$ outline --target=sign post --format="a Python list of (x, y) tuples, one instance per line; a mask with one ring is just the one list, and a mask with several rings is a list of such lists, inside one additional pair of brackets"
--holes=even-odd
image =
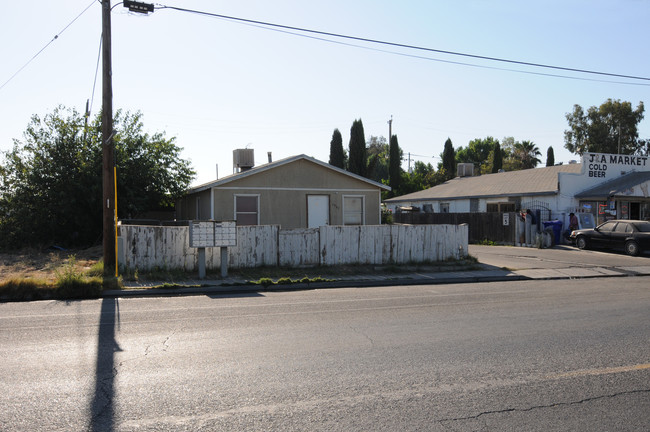
[(236, 246), (237, 242), (236, 229), (236, 223), (232, 221), (228, 222), (204, 221), (191, 221), (189, 227), (189, 237), (190, 247), (198, 248), (198, 264), (199, 278), (202, 279), (206, 277), (205, 254), (205, 247), (220, 247), (221, 261), (221, 277), (227, 277), (228, 255), (227, 246)]

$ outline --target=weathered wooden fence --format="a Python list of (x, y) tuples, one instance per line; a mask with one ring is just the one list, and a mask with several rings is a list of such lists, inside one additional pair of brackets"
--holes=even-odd
[[(494, 212), (486, 213), (435, 213), (413, 212), (402, 212), (394, 214), (394, 221), (397, 223), (412, 224), (466, 224), (469, 226), (468, 239), (469, 243), (479, 243), (486, 240), (498, 243), (510, 244), (514, 244), (516, 240), (516, 223), (517, 213), (498, 213)], [(504, 225), (504, 214), (506, 215), (508, 225)]]
[[(228, 248), (229, 268), (241, 268), (267, 266), (279, 266), (292, 267), (349, 264), (397, 264), (446, 260), (452, 258), (462, 258), (467, 255), (468, 237), (468, 225), (443, 225), (430, 225), (325, 226), (319, 228), (282, 230), (276, 225), (237, 227), (237, 246)], [(121, 246), (119, 254), (120, 265), (130, 269), (149, 270), (157, 268), (180, 269), (191, 271), (197, 268), (198, 249), (189, 247), (189, 228), (185, 226), (145, 226), (123, 225), (118, 228)], [(220, 248), (206, 248), (206, 269), (217, 269), (221, 266)]]

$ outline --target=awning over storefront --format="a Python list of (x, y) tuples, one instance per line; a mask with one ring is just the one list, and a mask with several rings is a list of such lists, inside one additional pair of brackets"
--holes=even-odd
[(650, 198), (649, 190), (650, 182), (650, 172), (632, 172), (607, 182), (602, 183), (597, 186), (587, 189), (575, 195), (576, 198), (584, 200), (593, 200), (602, 201), (609, 200), (613, 198)]

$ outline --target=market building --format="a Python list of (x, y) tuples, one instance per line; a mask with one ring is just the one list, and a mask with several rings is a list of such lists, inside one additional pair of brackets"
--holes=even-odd
[(650, 157), (613, 154), (585, 153), (580, 162), (548, 167), (473, 176), (473, 170), (463, 166), (459, 176), (435, 187), (386, 200), (384, 205), (393, 212), (412, 211), (431, 213), (514, 212), (530, 209), (539, 210), (542, 220), (562, 220), (567, 227), (570, 212), (574, 212), (579, 216), (581, 227), (588, 227), (614, 218), (650, 220)]

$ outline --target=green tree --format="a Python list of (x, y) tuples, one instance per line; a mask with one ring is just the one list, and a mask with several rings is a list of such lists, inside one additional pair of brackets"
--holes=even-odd
[(500, 145), (502, 157), (502, 168), (506, 171), (514, 171), (522, 169), (521, 165), (521, 161), (517, 160), (514, 156), (514, 147), (516, 143), (514, 137), (505, 137), (501, 140)]
[(555, 160), (553, 147), (552, 146), (549, 146), (548, 150), (547, 148), (547, 154), (546, 165), (547, 167), (554, 166), (555, 164)]
[(156, 210), (173, 209), (175, 200), (186, 191), (195, 174), (190, 162), (181, 158), (182, 148), (176, 145), (176, 138), (166, 138), (164, 133), (157, 132), (151, 135), (145, 132), (140, 111), (134, 114), (117, 110), (114, 120), (116, 157), (118, 198), (118, 212), (120, 217), (134, 218), (148, 211)]
[(474, 163), (475, 171), (479, 174), (490, 172), (487, 168), (490, 156), (493, 150), (495, 145), (498, 141), (492, 137), (488, 137), (484, 139), (475, 139), (469, 142), (468, 146), (466, 148), (461, 146), (456, 151), (456, 163)]
[(358, 119), (353, 122), (350, 133), (348, 169), (351, 172), (366, 177), (367, 173), (367, 151), (364, 130), (362, 120)]
[(395, 194), (400, 188), (402, 177), (402, 170), (401, 166), (402, 158), (402, 151), (399, 146), (397, 136), (393, 135), (390, 139), (389, 152), (389, 165), (388, 174), (389, 186), (391, 187), (390, 196), (396, 196)]
[(346, 155), (343, 146), (342, 137), (340, 131), (336, 128), (333, 133), (332, 138), (330, 143), (330, 147), (329, 164), (342, 169), (345, 169)]
[(500, 145), (498, 141), (496, 141), (494, 145), (493, 153), (492, 158), (492, 167), (491, 171), (492, 173), (496, 173), (503, 168), (503, 161), (501, 149)]
[[(102, 236), (102, 156), (100, 114), (86, 129), (83, 116), (76, 111), (59, 107), (42, 118), (34, 114), (21, 140), (14, 140), (13, 150), (2, 153), (0, 164), (0, 247), (6, 248), (52, 244), (67, 246), (95, 244)], [(135, 216), (141, 212), (171, 207), (174, 199), (186, 189), (195, 174), (189, 163), (180, 158), (180, 148), (176, 146), (174, 138), (168, 139), (162, 134), (147, 135), (142, 129), (141, 114), (124, 114), (118, 110), (114, 122), (116, 153), (119, 216)]]
[(411, 173), (403, 172), (401, 183), (401, 188), (398, 195), (402, 195), (422, 190), (430, 187), (434, 185), (435, 171), (433, 166), (429, 163), (426, 164), (421, 161), (415, 161), (413, 169)]
[(444, 168), (449, 178), (455, 177), (456, 173), (456, 152), (454, 149), (451, 139), (447, 138), (444, 145), (443, 153), (441, 154), (442, 164), (442, 168)]
[(566, 148), (573, 153), (581, 155), (586, 152), (609, 153), (619, 153), (619, 143), (621, 154), (643, 154), (645, 141), (638, 139), (638, 125), (644, 116), (644, 106), (642, 101), (634, 111), (630, 102), (609, 99), (599, 107), (592, 106), (588, 109), (586, 114), (581, 106), (576, 104), (572, 113), (567, 113), (566, 117), (570, 128), (564, 132)]
[(521, 169), (527, 169), (534, 168), (541, 162), (538, 156), (541, 156), (541, 153), (536, 145), (531, 141), (524, 140), (524, 141), (515, 143), (513, 157), (517, 158), (521, 163)]
[(389, 174), (389, 146), (385, 137), (381, 136), (371, 136), (367, 142), (366, 151), (367, 156), (366, 177), (375, 181), (380, 182), (383, 180), (388, 180)]

